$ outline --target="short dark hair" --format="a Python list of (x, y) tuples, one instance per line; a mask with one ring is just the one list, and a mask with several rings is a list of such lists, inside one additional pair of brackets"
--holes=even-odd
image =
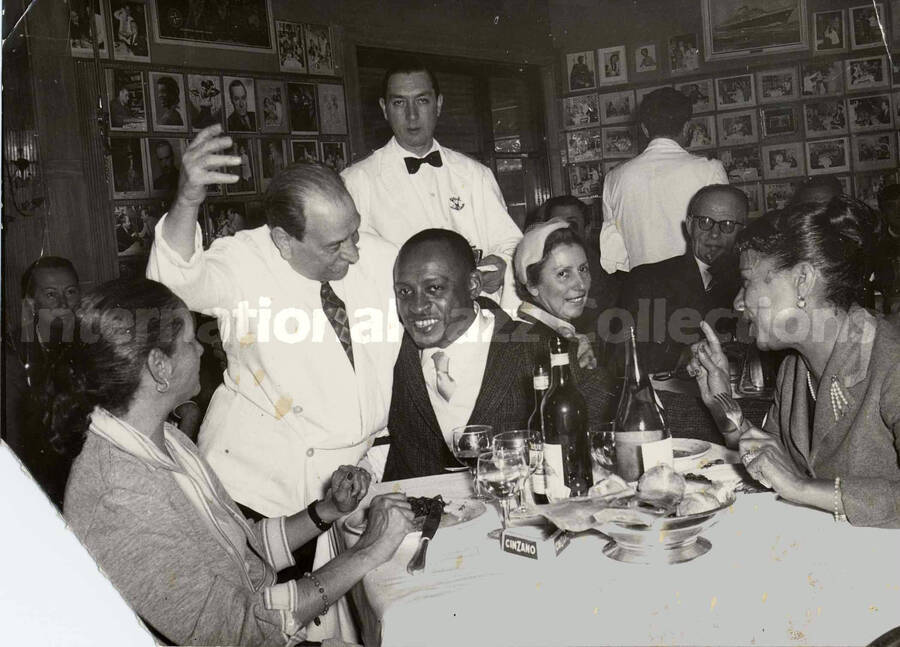
[(708, 196), (715, 193), (728, 193), (733, 197), (742, 205), (745, 217), (749, 210), (749, 201), (746, 194), (739, 188), (733, 185), (725, 184), (711, 184), (703, 187), (694, 194), (688, 203), (687, 212), (687, 216), (693, 216), (699, 204)]
[(22, 295), (30, 297), (34, 297), (34, 276), (36, 271), (44, 269), (61, 269), (69, 271), (78, 282), (79, 278), (78, 274), (74, 266), (70, 260), (62, 257), (54, 256), (45, 256), (36, 260), (26, 269), (21, 278), (20, 284)]
[(534, 224), (547, 221), (551, 218), (553, 209), (560, 207), (574, 207), (580, 210), (584, 226), (588, 226), (588, 207), (583, 201), (572, 195), (567, 194), (553, 197), (548, 200), (539, 208), (532, 212), (526, 220), (524, 229), (527, 229)]
[(818, 269), (824, 279), (826, 300), (838, 307), (847, 310), (853, 303), (862, 303), (865, 284), (871, 272), (871, 259), (883, 226), (880, 218), (863, 202), (844, 196), (838, 196), (825, 204), (815, 203), (793, 204), (754, 220), (738, 234), (734, 251), (753, 250), (774, 261), (774, 270), (780, 271), (790, 268), (801, 262), (808, 262)]
[(165, 87), (172, 98), (173, 97), (177, 101), (180, 97), (180, 90), (176, 81), (171, 76), (161, 76), (156, 79), (157, 84)]
[(246, 91), (246, 88), (243, 82), (239, 79), (235, 79), (230, 82), (228, 87), (229, 97), (231, 96), (231, 92), (233, 88), (239, 86)]
[(333, 198), (338, 197), (352, 199), (346, 189), (342, 179), (335, 171), (321, 163), (310, 161), (300, 161), (289, 166), (277, 173), (270, 183), (264, 196), (263, 206), (267, 222), (270, 228), (279, 227), (298, 240), (302, 240), (305, 233), (306, 213), (309, 201), (314, 197)]
[(476, 268), (473, 251), (469, 242), (460, 234), (451, 230), (436, 228), (421, 230), (408, 239), (400, 248), (397, 258), (398, 265), (414, 248), (420, 245), (431, 244), (444, 245), (460, 268), (466, 274), (473, 272)]
[(675, 137), (679, 135), (692, 114), (692, 100), (684, 94), (672, 88), (665, 87), (655, 90), (644, 97), (638, 109), (639, 122), (645, 126), (651, 138), (663, 136)]
[(118, 279), (102, 284), (85, 296), (76, 312), (79, 339), (70, 345), (48, 373), (39, 395), (44, 425), (48, 431), (51, 444), (60, 454), (68, 454), (80, 448), (91, 412), (97, 405), (116, 415), (121, 415), (130, 407), (141, 381), (141, 373), (151, 351), (156, 348), (171, 357), (183, 326), (177, 311), (188, 309), (183, 301), (161, 283), (142, 278), (133, 280)]
[(434, 90), (435, 96), (441, 95), (438, 79), (432, 69), (417, 57), (404, 55), (396, 60), (386, 71), (382, 79), (381, 98), (387, 99), (388, 84), (391, 77), (396, 74), (410, 74), (418, 72), (424, 72), (428, 77)]
[(521, 300), (532, 302), (534, 298), (527, 290), (528, 285), (535, 285), (539, 283), (541, 271), (555, 248), (564, 245), (576, 245), (586, 251), (584, 242), (575, 230), (567, 226), (552, 231), (546, 238), (541, 259), (525, 268), (527, 282), (525, 285), (516, 279), (516, 291)]
[(791, 204), (796, 204), (801, 203), (801, 196), (807, 191), (818, 189), (828, 190), (831, 194), (831, 198), (843, 194), (843, 186), (839, 180), (833, 175), (820, 175), (810, 177), (797, 188), (791, 200)]

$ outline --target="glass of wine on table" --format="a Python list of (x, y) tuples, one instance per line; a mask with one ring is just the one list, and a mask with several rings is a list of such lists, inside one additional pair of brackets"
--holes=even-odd
[[(468, 425), (452, 429), (452, 451), (457, 460), (472, 473), (474, 490), (473, 499), (486, 499), (487, 497), (481, 494), (476, 476), (478, 458), (480, 454), (491, 449), (492, 439), (494, 435), (492, 425)], [(456, 469), (447, 467), (448, 472)]]
[(506, 450), (500, 449), (480, 454), (477, 459), (476, 478), (483, 488), (499, 501), (501, 509), (501, 518), (502, 528), (498, 531), (492, 531), (488, 536), (492, 538), (499, 538), (501, 532), (508, 527), (510, 518), (510, 500), (516, 495), (519, 490), (522, 479), (528, 474), (528, 466), (524, 452), (517, 450)]
[(539, 431), (526, 429), (506, 431), (494, 435), (492, 442), (492, 451), (515, 451), (522, 454), (526, 469), (522, 475), (519, 485), (519, 495), (515, 512), (524, 512), (526, 508), (526, 496), (528, 492), (527, 482), (536, 469), (537, 465), (542, 461), (542, 439)]

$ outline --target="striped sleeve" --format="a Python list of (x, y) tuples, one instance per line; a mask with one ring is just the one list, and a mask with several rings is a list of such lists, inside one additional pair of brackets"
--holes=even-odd
[(299, 620), (295, 612), (298, 602), (297, 583), (294, 579), (290, 581), (270, 586), (264, 590), (264, 604), (266, 609), (280, 613), (281, 622), (281, 630), (284, 635), (289, 638), (288, 645), (293, 644), (306, 639), (306, 630)]
[(258, 532), (265, 551), (267, 561), (272, 565), (276, 572), (295, 564), (286, 535), (285, 525), (286, 517), (277, 517), (262, 519), (258, 525)]

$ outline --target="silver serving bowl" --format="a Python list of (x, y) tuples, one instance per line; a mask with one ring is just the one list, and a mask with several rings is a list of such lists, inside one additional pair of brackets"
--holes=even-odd
[(736, 499), (732, 496), (725, 504), (710, 510), (682, 517), (670, 516), (658, 518), (652, 525), (633, 524), (612, 521), (597, 529), (611, 539), (603, 548), (604, 554), (613, 559), (629, 563), (654, 564), (669, 564), (687, 562), (708, 552), (712, 545), (708, 540), (699, 535), (717, 521), (716, 515), (733, 504)]

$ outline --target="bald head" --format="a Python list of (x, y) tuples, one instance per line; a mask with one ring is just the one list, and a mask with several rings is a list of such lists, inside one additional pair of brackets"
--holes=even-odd
[(739, 188), (729, 185), (711, 185), (703, 188), (694, 195), (689, 204), (686, 225), (693, 253), (700, 260), (710, 265), (723, 255), (732, 251), (738, 231), (748, 223), (748, 198)]

